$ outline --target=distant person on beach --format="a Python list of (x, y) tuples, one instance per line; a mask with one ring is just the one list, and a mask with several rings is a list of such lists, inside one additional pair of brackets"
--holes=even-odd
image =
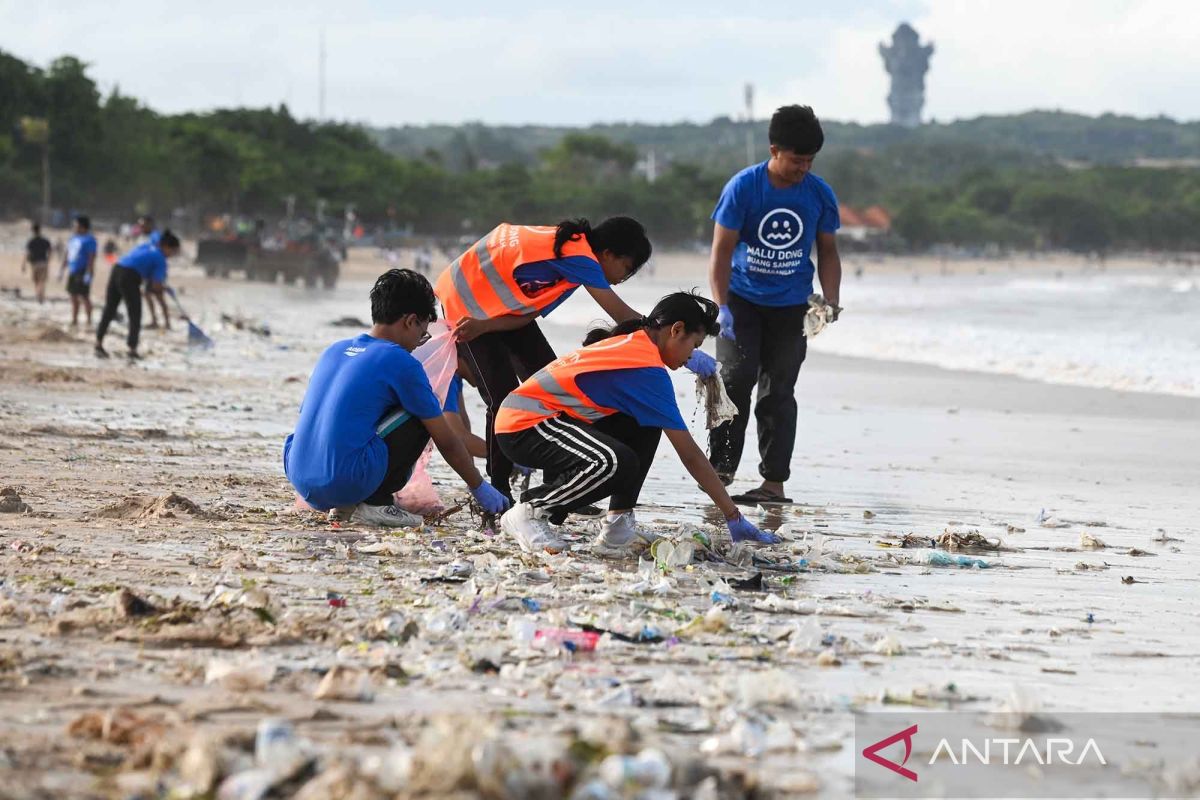
[(24, 257), (20, 267), (22, 274), (28, 265), (31, 271), (34, 285), (35, 297), (39, 303), (44, 303), (49, 264), (49, 259), (52, 247), (51, 242), (41, 235), (41, 227), (39, 223), (33, 223), (32, 228), (33, 237), (26, 243)]
[(521, 501), (501, 518), (501, 529), (528, 552), (560, 552), (567, 547), (555, 529), (572, 511), (608, 496), (609, 510), (593, 548), (594, 554), (622, 558), (648, 546), (656, 536), (638, 526), (633, 512), (662, 434), (666, 435), (687, 470), (725, 515), (733, 541), (778, 542), (774, 534), (764, 533), (742, 515), (683, 421), (668, 371), (683, 367), (708, 335), (718, 333), (718, 308), (714, 302), (685, 291), (663, 297), (648, 315), (589, 332), (582, 348), (555, 360), (520, 385), (502, 403), (495, 421), (496, 438), (510, 461), (541, 469), (555, 478), (524, 493)]
[(115, 263), (117, 258), (118, 248), (116, 241), (109, 237), (104, 244), (103, 252), (105, 261), (111, 265)]
[(95, 273), (95, 263), (97, 252), (97, 242), (91, 232), (90, 218), (81, 214), (74, 219), (74, 233), (67, 245), (59, 276), (60, 280), (66, 275), (66, 286), (72, 305), (71, 328), (77, 327), (80, 308), (86, 309), (86, 324), (90, 327), (92, 323), (92, 304), (90, 298), (90, 292)]
[[(161, 283), (156, 290), (153, 285), (148, 283), (143, 288), (144, 297), (151, 317), (150, 322), (145, 327), (149, 329), (157, 329), (159, 325), (155, 304), (156, 299), (163, 316), (163, 329), (170, 330), (169, 314)], [(137, 225), (139, 233), (138, 244), (157, 244), (162, 234), (157, 230), (153, 216), (143, 215), (138, 218)]]
[[(460, 353), (477, 378), (477, 387), (488, 408), (485, 436), (488, 448), (487, 471), (496, 488), (511, 497), (510, 481), (513, 464), (497, 444), (493, 422), (503, 400), (516, 387), (556, 357), (536, 322), (537, 318), (550, 314), (581, 285), (616, 323), (640, 319), (640, 315), (620, 298), (612, 287), (633, 276), (649, 259), (652, 248), (642, 224), (631, 218), (618, 215), (594, 227), (585, 219), (564, 220), (554, 227), (501, 224), (452, 262), (436, 281), (435, 290), (460, 344)], [(699, 373), (713, 374), (716, 363), (699, 349), (689, 366)]]
[[(714, 230), (710, 261), (710, 286), (720, 308), (717, 353), (726, 390), (738, 409), (737, 417), (710, 431), (710, 461), (726, 486), (733, 482), (742, 455), (752, 390), (759, 388), (754, 413), (757, 423), (761, 486), (733, 497), (739, 503), (788, 503), (783, 484), (788, 480), (796, 436), (797, 414), (795, 387), (807, 346), (803, 325), (815, 272), (836, 319), (839, 308), (841, 269), (835, 234), (840, 225), (837, 199), (828, 184), (810, 171), (825, 138), (818, 120), (810, 107), (794, 105), (777, 109), (769, 124), (770, 159), (739, 171), (726, 185), (713, 212)], [(815, 270), (812, 255), (815, 247), (817, 262)]]
[(124, 301), (126, 308), (128, 333), (127, 338), (128, 356), (132, 361), (140, 358), (137, 348), (141, 329), (141, 288), (144, 283), (152, 285), (161, 293), (167, 277), (168, 259), (179, 253), (180, 240), (168, 230), (161, 233), (156, 244), (148, 242), (136, 246), (118, 260), (111, 270), (106, 291), (106, 301), (97, 330), (95, 353), (97, 357), (105, 358), (109, 355), (102, 345), (109, 326), (115, 318), (120, 304)]
[(283, 470), (302, 499), (315, 509), (331, 511), (331, 518), (353, 518), (366, 524), (388, 527), (421, 526), (423, 519), (394, 505), (393, 495), (405, 486), (424, 448), (431, 438), (449, 465), (463, 478), (476, 501), (489, 513), (498, 514), (509, 508), (510, 501), (480, 476), (467, 449), (443, 416), (447, 408), (435, 395), (422, 364), (411, 355), (436, 317), (434, 292), (427, 279), (411, 270), (391, 269), (378, 278), (370, 294), (373, 326), (369, 333), (334, 343), (324, 352), (310, 378), (294, 433), (284, 441)]

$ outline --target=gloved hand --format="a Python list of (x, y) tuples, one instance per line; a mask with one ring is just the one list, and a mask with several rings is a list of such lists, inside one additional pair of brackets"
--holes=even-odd
[(748, 541), (766, 544), (777, 544), (782, 541), (775, 533), (761, 531), (751, 522), (740, 514), (735, 519), (727, 521), (727, 525), (734, 542)]
[(511, 505), (511, 501), (485, 480), (476, 487), (470, 490), (473, 497), (486, 512), (493, 514), (499, 514), (507, 510)]
[(705, 352), (698, 348), (694, 350), (684, 366), (697, 375), (702, 378), (709, 378), (716, 374), (717, 370), (717, 363), (715, 359)]
[(728, 305), (720, 305), (717, 320), (720, 327), (719, 336), (727, 339), (731, 341), (735, 341), (734, 324), (733, 314)]

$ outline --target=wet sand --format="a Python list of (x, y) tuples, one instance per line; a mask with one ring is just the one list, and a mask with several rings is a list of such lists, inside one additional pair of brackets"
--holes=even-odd
[[(1200, 654), (1196, 476), (1200, 474), (1200, 400), (1038, 384), (1016, 378), (813, 354), (802, 370), (800, 434), (789, 492), (800, 505), (753, 513), (788, 540), (763, 552), (775, 569), (702, 562), (643, 579), (635, 562), (603, 562), (585, 552), (596, 523), (571, 522), (581, 552), (559, 557), (524, 557), (505, 541), (483, 535), (467, 511), (407, 534), (329, 526), (321, 516), (297, 511), (278, 460), (312, 365), (324, 345), (355, 332), (326, 324), (346, 314), (368, 318), (365, 276), (383, 267), (364, 254), (336, 293), (208, 280), (186, 265), (175, 272), (186, 304), (219, 344), (213, 353), (188, 353), (182, 331), (145, 334), (145, 363), (96, 362), (87, 331), (74, 338), (63, 329), (70, 307), (0, 296), (0, 487), (13, 487), (30, 511), (0, 514), (0, 784), (9, 796), (119, 796), (161, 780), (170, 787), (205, 785), (251, 768), (255, 726), (264, 718), (289, 718), (320, 755), (310, 796), (339, 796), (337, 766), (352, 764), (359, 781), (406, 794), (534, 796), (533, 784), (583, 783), (603, 752), (662, 748), (682, 793), (845, 796), (851, 794), (853, 710), (894, 706), (997, 709), (1016, 692), (1050, 710), (1194, 710)], [(641, 520), (680, 534), (702, 528), (723, 552), (729, 546), (707, 503), (664, 444), (645, 492)], [(653, 644), (603, 640), (594, 655), (530, 647), (512, 633), (523, 620), (544, 628), (587, 623), (632, 635), (646, 629), (667, 639)], [(948, 530), (1002, 541), (1002, 551), (973, 553), (988, 569), (928, 566), (929, 547), (899, 547), (906, 533), (932, 539)], [(313, 696), (336, 664), (351, 671), (347, 699)], [(270, 322), (270, 338), (219, 323), (221, 312)], [(465, 495), (435, 458), (433, 474), (447, 503)], [(471, 582), (446, 582), (437, 575), (455, 561), (471, 563)], [(689, 379), (677, 375), (678, 394), (700, 438)], [(715, 583), (764, 574), (765, 591), (742, 591)], [(752, 437), (735, 489), (754, 485)], [(226, 661), (250, 668), (207, 684), (206, 673)], [(581, 331), (546, 326), (557, 349), (566, 349)], [(488, 790), (497, 774), (524, 775), (528, 783)], [(0, 286), (16, 284), (15, 262), (0, 267)], [(737, 606), (712, 612), (714, 586)], [(559, 764), (516, 767), (521, 755)], [(639, 299), (675, 287), (644, 285)], [(703, 614), (714, 630), (694, 631)]]

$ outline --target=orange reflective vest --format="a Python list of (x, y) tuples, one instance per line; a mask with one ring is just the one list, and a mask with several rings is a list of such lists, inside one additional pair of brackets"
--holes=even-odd
[[(563, 280), (532, 297), (527, 296), (515, 280), (515, 269), (524, 264), (555, 259), (554, 244), (556, 228), (544, 226), (522, 226), (502, 223), (449, 265), (438, 278), (434, 291), (444, 307), (446, 319), (453, 325), (463, 318), (488, 319), (512, 314), (527, 315), (542, 310), (579, 284)], [(565, 242), (561, 256), (584, 256), (595, 259), (595, 255), (582, 235), (578, 240)]]
[(527, 429), (544, 420), (564, 414), (590, 424), (618, 410), (597, 405), (576, 385), (578, 376), (585, 373), (613, 370), (652, 367), (666, 369), (657, 346), (643, 329), (630, 334), (606, 339), (563, 356), (551, 363), (524, 382), (503, 401), (494, 421), (494, 430), (498, 433), (512, 433)]

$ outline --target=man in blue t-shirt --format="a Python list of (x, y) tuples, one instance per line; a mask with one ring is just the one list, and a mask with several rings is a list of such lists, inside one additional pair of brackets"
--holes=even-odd
[(740, 171), (725, 186), (712, 217), (715, 223), (710, 263), (711, 290), (720, 307), (717, 353), (725, 388), (740, 412), (734, 419), (710, 431), (710, 461), (727, 486), (735, 476), (743, 448), (752, 390), (759, 386), (754, 412), (758, 427), (761, 485), (733, 498), (742, 503), (790, 502), (784, 492), (795, 441), (797, 412), (794, 388), (807, 349), (802, 323), (816, 274), (826, 300), (839, 312), (841, 265), (834, 235), (840, 225), (837, 200), (831, 188), (810, 169), (824, 142), (823, 130), (810, 107), (794, 105), (777, 109), (769, 124), (770, 159)]
[(156, 244), (148, 242), (136, 246), (118, 260), (110, 273), (106, 291), (106, 301), (97, 330), (95, 355), (100, 358), (109, 358), (102, 342), (123, 300), (126, 306), (128, 335), (127, 339), (129, 360), (136, 360), (141, 358), (137, 350), (141, 326), (141, 288), (144, 283), (161, 293), (167, 274), (167, 259), (179, 253), (180, 240), (168, 230), (162, 233)]
[(436, 317), (434, 292), (427, 279), (412, 270), (392, 269), (380, 276), (371, 292), (373, 327), (369, 333), (333, 344), (322, 355), (310, 379), (295, 430), (285, 440), (283, 454), (284, 472), (302, 499), (317, 510), (330, 510), (333, 519), (352, 517), (366, 524), (394, 527), (420, 526), (422, 519), (394, 505), (393, 497), (407, 482), (420, 455), (431, 438), (449, 465), (463, 478), (477, 502), (489, 513), (498, 514), (508, 508), (510, 501), (482, 478), (465, 446), (443, 417), (445, 408), (434, 393), (422, 364), (411, 355)]
[(77, 327), (79, 311), (81, 306), (86, 310), (87, 324), (90, 328), (92, 321), (92, 304), (90, 298), (90, 291), (94, 276), (94, 268), (97, 251), (97, 243), (90, 231), (90, 218), (81, 214), (74, 219), (74, 234), (68, 243), (59, 276), (60, 281), (65, 275), (67, 279), (66, 287), (71, 300), (72, 307), (71, 328)]

